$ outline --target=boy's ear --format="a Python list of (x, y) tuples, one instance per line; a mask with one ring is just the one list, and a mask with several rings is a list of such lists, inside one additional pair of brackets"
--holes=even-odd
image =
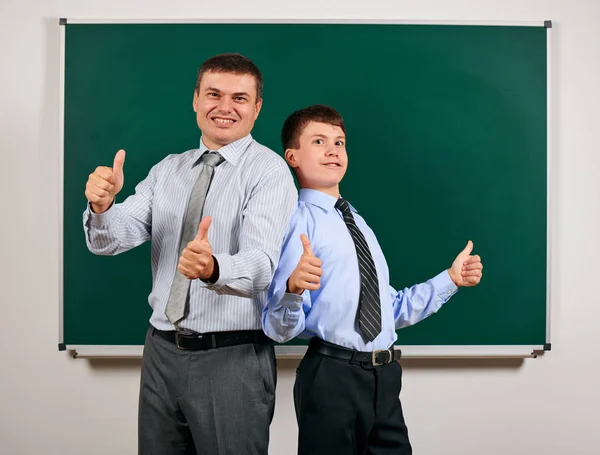
[(289, 166), (293, 168), (297, 168), (298, 166), (296, 154), (297, 150), (289, 148), (285, 150), (285, 159)]

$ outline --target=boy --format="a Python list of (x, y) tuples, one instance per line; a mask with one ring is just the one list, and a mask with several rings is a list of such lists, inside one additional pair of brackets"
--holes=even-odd
[(387, 264), (374, 234), (361, 217), (340, 195), (339, 186), (347, 167), (344, 121), (338, 112), (328, 106), (316, 105), (294, 112), (284, 123), (282, 137), (286, 160), (296, 173), (301, 188), (298, 203), (285, 239), (279, 265), (270, 288), (263, 314), (263, 330), (271, 338), (282, 343), (300, 334), (311, 339), (307, 352), (299, 366), (294, 389), (294, 399), (299, 429), (298, 453), (302, 455), (334, 454), (412, 454), (399, 397), (401, 386), (401, 367), (393, 345), (397, 338), (395, 330), (418, 322), (437, 311), (460, 287), (479, 284), (483, 269), (479, 255), (471, 256), (472, 242), (458, 255), (450, 268), (428, 281), (397, 292), (390, 287)]

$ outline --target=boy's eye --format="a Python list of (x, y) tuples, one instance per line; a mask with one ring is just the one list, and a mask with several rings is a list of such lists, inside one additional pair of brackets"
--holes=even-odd
[(337, 141), (336, 144), (336, 146), (343, 146), (344, 144), (344, 142), (342, 141)]
[(315, 143), (320, 145), (324, 144), (324, 141), (321, 139), (317, 139), (316, 138)]

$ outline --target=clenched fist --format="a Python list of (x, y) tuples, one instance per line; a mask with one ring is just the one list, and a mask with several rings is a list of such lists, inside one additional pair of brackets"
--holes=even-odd
[(112, 168), (104, 166), (98, 166), (95, 170), (89, 177), (86, 186), (85, 195), (87, 199), (91, 204), (91, 208), (94, 213), (104, 213), (112, 204), (116, 195), (121, 191), (124, 181), (123, 167), (125, 159), (125, 150), (119, 150), (115, 156)]
[(292, 273), (287, 284), (288, 292), (296, 294), (300, 294), (305, 290), (316, 290), (320, 288), (320, 278), (322, 275), (322, 268), (321, 270), (322, 261), (314, 255), (308, 238), (305, 234), (301, 234), (300, 238), (303, 245), (303, 253), (296, 268)]

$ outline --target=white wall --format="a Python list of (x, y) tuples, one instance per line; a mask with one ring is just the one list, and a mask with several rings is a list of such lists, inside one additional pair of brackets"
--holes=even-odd
[[(598, 210), (600, 156), (598, 146), (600, 91), (600, 2), (592, 0), (538, 0), (484, 1), (464, 0), (378, 1), (350, 0), (256, 1), (154, 0), (0, 0), (0, 144), (1, 150), (0, 197), (0, 365), (0, 454), (135, 454), (139, 363), (135, 361), (90, 362), (72, 359), (57, 350), (58, 314), (58, 57), (59, 53), (57, 17), (114, 18), (150, 17), (157, 18), (379, 18), (459, 20), (553, 20), (552, 91), (554, 102), (554, 166), (552, 230), (552, 351), (542, 358), (520, 362), (406, 361), (403, 400), (415, 451), (419, 455), (597, 454), (600, 398), (599, 358), (597, 349), (600, 306), (595, 288), (598, 271), (600, 216)], [(271, 455), (294, 454), (296, 433), (291, 394), (296, 363), (287, 361), (280, 364), (277, 408), (272, 430)], [(511, 286), (507, 282), (506, 299), (511, 298)], [(474, 189), (464, 185), (465, 196)]]

